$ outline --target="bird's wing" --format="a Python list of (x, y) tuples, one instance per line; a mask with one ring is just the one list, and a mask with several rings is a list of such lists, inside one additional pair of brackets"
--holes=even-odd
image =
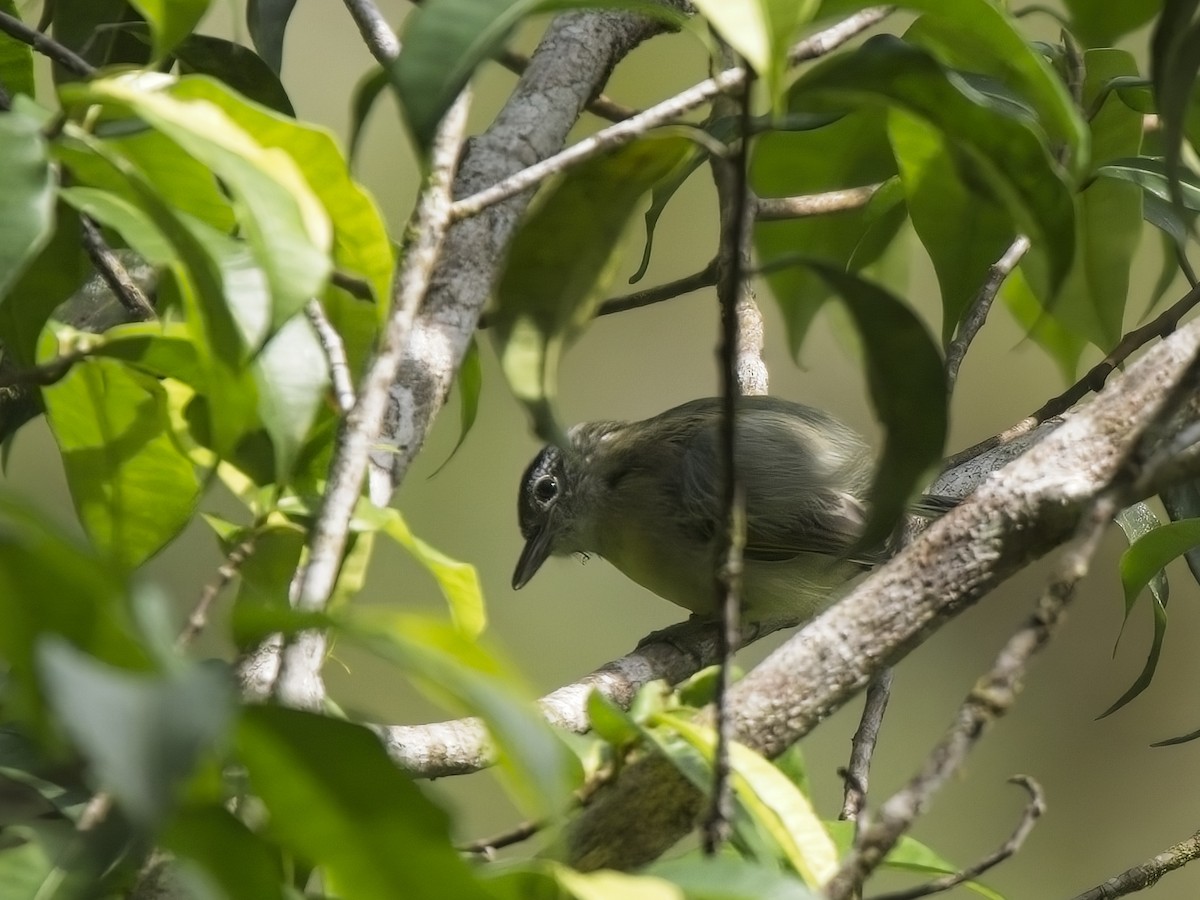
[[(737, 474), (744, 491), (747, 513), (746, 558), (766, 560), (783, 560), (804, 552), (841, 556), (853, 545), (865, 522), (865, 507), (851, 491), (860, 485), (848, 482), (844, 467), (816, 457), (810, 450), (811, 438), (802, 432), (793, 417), (762, 413), (738, 418)], [(704, 538), (712, 539), (721, 516), (718, 425), (716, 419), (696, 431), (681, 459), (680, 493), (685, 520), (704, 524)]]

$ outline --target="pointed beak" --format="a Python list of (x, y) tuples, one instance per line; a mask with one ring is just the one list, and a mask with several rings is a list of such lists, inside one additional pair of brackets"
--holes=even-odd
[(550, 537), (551, 531), (547, 524), (543, 524), (526, 542), (518, 561), (512, 579), (512, 586), (514, 590), (519, 590), (534, 576), (550, 554)]

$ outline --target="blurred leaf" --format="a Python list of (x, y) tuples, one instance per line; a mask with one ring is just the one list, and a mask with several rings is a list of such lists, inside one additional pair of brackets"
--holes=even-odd
[(856, 50), (828, 57), (802, 76), (792, 87), (794, 101), (803, 109), (824, 111), (869, 103), (884, 103), (921, 119), (944, 134), (948, 143), (971, 158), (989, 191), (1002, 201), (1020, 230), (1044, 250), (1049, 262), (1048, 283), (1051, 295), (1069, 272), (1075, 245), (1072, 193), (1051, 156), (1045, 136), (1024, 117), (1014, 117), (1010, 108), (970, 86), (959, 74), (945, 68), (927, 52), (888, 35), (877, 35)]
[[(156, 379), (113, 360), (96, 358), (75, 364), (62, 380), (42, 390), (49, 423), (61, 452), (67, 480), (82, 525), (96, 546), (125, 569), (134, 569), (163, 548), (190, 520), (201, 489), (191, 462), (175, 445), (170, 432), (166, 395)], [(54, 340), (48, 340), (45, 360), (54, 357)]]
[[(54, 15), (50, 31), (54, 38), (80, 55), (93, 66), (100, 67), (124, 63), (140, 66), (150, 61), (151, 45), (145, 38), (149, 28), (143, 17), (125, 0), (54, 0)], [(81, 75), (54, 64), (54, 79), (57, 85), (82, 79)]]
[(101, 356), (121, 361), (142, 372), (162, 378), (173, 378), (193, 386), (203, 384), (203, 374), (198, 365), (196, 350), (187, 328), (181, 323), (140, 322), (116, 326), (106, 331), (91, 352), (91, 356)]
[(356, 85), (352, 99), (350, 133), (348, 145), (348, 159), (352, 165), (356, 159), (366, 121), (378, 97), (390, 85), (390, 76), (388, 71), (378, 67), (367, 72)]
[(332, 231), (329, 217), (292, 156), (263, 141), (261, 132), (246, 130), (214, 100), (222, 96), (246, 110), (246, 105), (206, 78), (195, 76), (182, 80), (172, 95), (145, 87), (135, 78), (118, 77), (90, 81), (87, 89), (79, 92), (81, 101), (124, 104), (156, 129), (167, 135), (189, 154), (212, 169), (238, 201), (239, 218), (247, 240), (271, 284), (274, 322), (278, 325), (303, 306), (312, 295), (319, 294), (329, 274)]
[(474, 424), (477, 416), (482, 385), (482, 368), (477, 341), (472, 338), (456, 376), (455, 384), (459, 394), (460, 422), (460, 432), (459, 437), (450, 453), (430, 477), (438, 474), (454, 457), (461, 447)]
[[(34, 96), (34, 81), (32, 49), (29, 45), (6, 34), (0, 34), (0, 82), (11, 97), (20, 94)], [(0, 10), (19, 20), (21, 16), (17, 8), (16, 0), (0, 0)]]
[(143, 211), (120, 194), (91, 187), (69, 187), (59, 191), (61, 199), (97, 222), (115, 231), (150, 264), (156, 266), (167, 266), (175, 257), (174, 248)]
[(619, 748), (632, 744), (640, 737), (640, 730), (632, 717), (612, 700), (594, 688), (588, 693), (586, 702), (588, 719), (592, 732), (609, 743)]
[[(962, 869), (947, 861), (924, 844), (908, 836), (903, 836), (883, 860), (883, 867), (922, 874), (951, 875), (959, 873)], [(856, 823), (848, 821), (827, 821), (824, 826), (837, 844), (840, 855), (845, 856), (852, 849), (857, 828)], [(975, 881), (969, 881), (962, 885), (989, 900), (1004, 900), (1003, 896)]]
[(297, 0), (248, 0), (246, 15), (247, 26), (252, 40), (260, 56), (277, 75), (281, 72), (283, 48), (287, 23)]
[(628, 279), (630, 284), (636, 283), (641, 280), (649, 266), (651, 258), (654, 235), (658, 220), (673, 196), (694, 171), (702, 165), (708, 158), (703, 149), (697, 145), (684, 154), (672, 171), (664, 175), (652, 188), (651, 202), (644, 215), (645, 229), (646, 234), (642, 259), (638, 268)]
[(235, 42), (206, 35), (192, 34), (176, 47), (174, 53), (180, 63), (180, 73), (208, 75), (222, 82), (248, 99), (293, 118), (295, 111), (285, 89), (274, 70), (255, 52)]
[(389, 74), (396, 87), (406, 121), (422, 153), (429, 147), (439, 122), (479, 65), (501, 47), (521, 20), (534, 13), (579, 8), (613, 8), (639, 13), (678, 27), (686, 21), (686, 17), (674, 10), (646, 0), (428, 0), (415, 9), (405, 21), (401, 42), (402, 49)]
[(1071, 32), (1087, 46), (1109, 46), (1122, 36), (1137, 29), (1151, 20), (1162, 6), (1162, 0), (1124, 0), (1116, 5), (1107, 0), (1063, 0), (1071, 16)]
[(5, 828), (3, 848), (0, 852), (0, 882), (13, 898), (35, 898), (41, 896), (51, 896), (46, 892), (58, 889), (61, 869), (54, 848), (48, 847), (38, 840), (36, 831), (30, 826), (18, 825)]
[(770, 866), (731, 856), (706, 857), (690, 854), (686, 856), (656, 862), (642, 870), (643, 874), (663, 879), (681, 887), (689, 900), (816, 900), (817, 896), (799, 880)]
[(38, 121), (15, 110), (0, 114), (0, 191), (0, 302), (51, 236), (54, 228), (54, 194), (55, 180), (50, 169), (46, 146)]
[(560, 865), (553, 868), (556, 883), (571, 897), (580, 900), (611, 900), (618, 897), (624, 900), (681, 900), (678, 888), (670, 883), (652, 876), (609, 870), (601, 870), (586, 872)]
[(340, 633), (400, 666), (422, 691), (451, 708), (481, 718), (493, 740), (501, 769), (515, 788), (518, 799), (541, 815), (556, 813), (579, 780), (579, 762), (556, 736), (530, 698), (532, 694), (515, 673), (475, 642), (446, 624), (381, 608), (352, 608)]
[(1183, 138), (1197, 71), (1200, 67), (1200, 22), (1192, 21), (1198, 5), (1196, 0), (1174, 0), (1163, 4), (1150, 42), (1151, 70), (1156, 105), (1162, 126), (1161, 137), (1164, 153), (1164, 168), (1168, 181), (1172, 203), (1177, 208), (1182, 205), (1178, 180), (1183, 152)]
[(285, 893), (282, 867), (273, 847), (224, 808), (214, 807), (187, 809), (173, 818), (163, 838), (164, 846), (178, 856), (198, 864), (221, 887), (227, 900), (283, 900), (291, 895)]
[(1074, 381), (1083, 350), (1087, 343), (1083, 337), (1065, 328), (1052, 313), (1045, 310), (1031, 288), (1022, 269), (1018, 267), (1009, 276), (1001, 287), (1000, 296), (1017, 322), (1032, 340), (1046, 351), (1058, 367), (1064, 383), (1070, 383)]
[(282, 150), (294, 160), (333, 226), (333, 261), (339, 270), (361, 277), (371, 286), (380, 320), (386, 315), (396, 255), (383, 217), (371, 194), (351, 177), (348, 164), (331, 132), (324, 128), (298, 122), (272, 111), (244, 102), (219, 83), (206, 78), (182, 79), (172, 92), (176, 97), (214, 103), (269, 151)]
[(907, 306), (883, 288), (819, 262), (810, 264), (838, 295), (850, 313), (865, 350), (867, 378), (874, 409), (885, 430), (884, 450), (871, 489), (871, 512), (859, 545), (866, 547), (877, 545), (887, 537), (931, 467), (941, 459), (948, 427), (947, 390), (941, 356), (922, 322)]
[(258, 407), (259, 415), (271, 438), (274, 451), (275, 483), (286, 483), (297, 455), (315, 420), (330, 383), (327, 359), (311, 324), (304, 315), (296, 315), (283, 324), (254, 359), (253, 370), (258, 390)]
[(448, 817), (390, 762), (376, 736), (365, 727), (296, 710), (262, 706), (245, 708), (238, 728), (237, 750), (254, 790), (270, 812), (271, 832), (288, 849), (322, 869), (327, 889), (336, 895), (365, 900), (439, 896), (469, 898), (486, 896), (450, 842)]
[(233, 714), (233, 684), (224, 668), (194, 664), (179, 672), (161, 676), (138, 675), (103, 664), (60, 638), (48, 637), (39, 642), (38, 661), (49, 699), (58, 714), (58, 719), (86, 757), (101, 788), (112, 793), (122, 811), (143, 828), (151, 828), (160, 823), (176, 801), (177, 790), (203, 754), (216, 750), (223, 741)]
[(773, 101), (778, 98), (787, 63), (787, 54), (791, 41), (800, 27), (811, 19), (818, 5), (818, 0), (697, 0), (696, 7), (713, 28), (747, 63), (766, 84), (768, 93)]
[(131, 4), (139, 11), (149, 24), (153, 36), (154, 54), (155, 58), (160, 59), (171, 53), (193, 30), (207, 11), (209, 0), (130, 0)]
[[(1181, 482), (1170, 485), (1160, 493), (1160, 498), (1171, 521), (1178, 521), (1190, 518), (1200, 518), (1200, 482), (1194, 481)], [(1200, 549), (1193, 549), (1185, 552), (1185, 559), (1194, 578), (1200, 583)]]
[[(794, 196), (857, 187), (883, 181), (896, 174), (896, 164), (887, 139), (885, 112), (877, 108), (866, 108), (854, 112), (822, 128), (790, 134), (766, 133), (755, 142), (751, 179), (756, 194), (766, 197)], [(804, 337), (819, 308), (831, 294), (831, 289), (812, 269), (798, 264), (773, 269), (771, 264), (796, 258), (797, 253), (844, 269), (853, 257), (858, 265), (874, 261), (855, 252), (871, 223), (867, 209), (859, 209), (822, 216), (786, 221), (757, 223), (754, 236), (757, 253), (769, 271), (768, 282), (783, 313), (791, 352), (798, 357)]]
[(560, 438), (561, 428), (553, 412), (560, 356), (591, 320), (612, 279), (623, 233), (643, 195), (661, 178), (671, 172), (687, 154), (691, 143), (682, 137), (655, 138), (651, 136), (574, 167), (545, 192), (514, 238), (499, 283), (491, 333), (506, 377), (515, 396), (525, 406), (540, 437), (548, 441)]
[(989, 270), (1014, 238), (1013, 221), (989, 189), (967, 153), (959, 152), (941, 131), (896, 108), (888, 116), (889, 136), (905, 188), (909, 214), (936, 271), (942, 295), (942, 344), (948, 345), (964, 312), (985, 281)]

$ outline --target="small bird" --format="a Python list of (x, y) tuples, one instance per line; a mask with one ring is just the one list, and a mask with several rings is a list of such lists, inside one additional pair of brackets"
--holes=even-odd
[[(550, 555), (598, 553), (640, 585), (703, 618), (714, 618), (718, 607), (713, 575), (722, 516), (721, 399), (697, 399), (640, 422), (585, 422), (570, 429), (568, 446), (544, 446), (524, 472), (518, 500), (519, 527), (526, 542), (513, 575), (513, 589), (524, 587)], [(809, 619), (827, 602), (833, 590), (878, 560), (848, 556), (864, 526), (874, 456), (859, 434), (818, 409), (772, 397), (750, 395), (737, 400), (735, 464), (745, 500), (746, 532), (741, 614), (746, 621)]]

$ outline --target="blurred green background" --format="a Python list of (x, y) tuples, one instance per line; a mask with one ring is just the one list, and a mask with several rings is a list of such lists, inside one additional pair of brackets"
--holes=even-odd
[[(1139, 608), (1113, 658), (1123, 610), (1115, 565), (1125, 542), (1114, 527), (1060, 634), (1034, 666), (1018, 705), (977, 748), (962, 776), (943, 791), (914, 834), (957, 864), (969, 864), (1007, 838), (1025, 802), (1024, 792), (1005, 783), (1010, 774), (1027, 773), (1044, 786), (1050, 808), (1018, 856), (984, 878), (1010, 898), (1067, 898), (1169, 846), (1200, 827), (1200, 743), (1151, 750), (1149, 742), (1200, 727), (1200, 656), (1186, 649), (1200, 626), (1196, 587), (1183, 566), (1172, 567), (1174, 597), (1164, 657), (1153, 686), (1133, 704), (1105, 720), (1095, 720), (1139, 672), (1149, 640), (1149, 612)], [(515, 519), (516, 482), (537, 446), (502, 382), (489, 346), (483, 340), (484, 390), (478, 423), (459, 453), (435, 476), (458, 436), (456, 400), (447, 409), (397, 501), (416, 533), (448, 554), (477, 565), (489, 605), (487, 641), (517, 663), (542, 694), (630, 650), (643, 635), (681, 618), (681, 611), (627, 581), (603, 561), (554, 560), (518, 595), (508, 585), (520, 545)], [(567, 420), (643, 417), (716, 390), (716, 305), (711, 290), (597, 322), (565, 360), (560, 404)], [(1045, 566), (1027, 571), (929, 640), (900, 666), (873, 773), (872, 796), (881, 799), (908, 779), (950, 720), (956, 706), (1036, 600)], [(998, 306), (966, 362), (954, 402), (950, 452), (1012, 425), (1064, 387), (1059, 374)], [(299, 116), (347, 134), (351, 93), (372, 62), (341, 3), (298, 3), (288, 32), (283, 75)], [(798, 367), (788, 354), (778, 314), (764, 286), (759, 294), (767, 321), (771, 392), (828, 409), (868, 435), (878, 435), (856, 366), (826, 319), (810, 336)], [(670, 204), (658, 227), (654, 262), (642, 286), (696, 271), (710, 259), (716, 240), (714, 191), (702, 169)], [(326, 673), (338, 702), (377, 721), (415, 723), (447, 715), (414, 696), (408, 684), (389, 666), (336, 648)], [(416, 190), (416, 171), (392, 101), (384, 97), (370, 120), (357, 170), (399, 234)], [(677, 36), (652, 40), (619, 67), (607, 91), (621, 102), (645, 106), (703, 78), (707, 59), (694, 38)], [(69, 522), (72, 510), (52, 440), (38, 421), (19, 434), (4, 483)], [(490, 835), (513, 824), (516, 815), (489, 774), (437, 781), (431, 788), (454, 812), (462, 838)], [(149, 566), (146, 577), (165, 587), (185, 611), (221, 561), (211, 534), (196, 525)], [(803, 741), (818, 809), (832, 818), (841, 803), (837, 767), (844, 765), (860, 707), (855, 701)], [(380, 541), (363, 601), (441, 610), (434, 584), (398, 549)], [(908, 299), (937, 328), (936, 281), (912, 234)], [(497, 67), (485, 67), (474, 104), (474, 129), (484, 128), (516, 79)], [(1130, 323), (1143, 312), (1157, 262), (1157, 240), (1151, 237), (1129, 299)], [(1199, 866), (1170, 875), (1148, 895), (1158, 900), (1200, 897)], [(243, 35), (241, 2), (216, 2), (202, 31)], [(740, 663), (748, 668), (787, 634), (743, 651)], [(399, 22), (408, 4), (392, 0), (380, 4), (390, 21)], [(636, 268), (640, 234), (635, 230), (622, 278)], [(1146, 32), (1124, 44), (1145, 59)], [(215, 495), (208, 505), (232, 513), (234, 504)], [(520, 39), (531, 48), (536, 28)]]

